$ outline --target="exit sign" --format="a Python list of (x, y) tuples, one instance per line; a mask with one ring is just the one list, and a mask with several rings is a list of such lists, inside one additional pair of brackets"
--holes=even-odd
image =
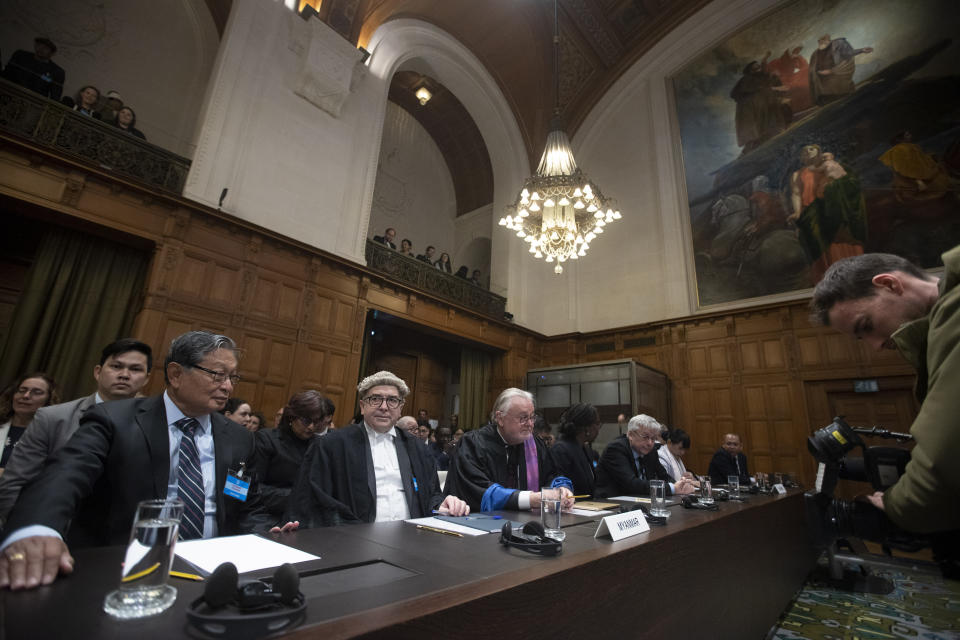
[(870, 379), (866, 380), (854, 380), (854, 391), (857, 393), (874, 393), (879, 391), (878, 383), (876, 379)]

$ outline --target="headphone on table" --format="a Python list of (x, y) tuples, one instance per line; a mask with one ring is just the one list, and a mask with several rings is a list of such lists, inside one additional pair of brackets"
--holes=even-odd
[(306, 604), (305, 597), (299, 590), (300, 577), (293, 565), (286, 563), (277, 568), (269, 584), (261, 579), (239, 582), (238, 571), (233, 563), (228, 562), (220, 565), (207, 579), (203, 595), (192, 602), (186, 612), (189, 623), (197, 629), (212, 637), (253, 638), (269, 634), (293, 626), (303, 620)]
[(508, 520), (504, 524), (501, 531), (500, 543), (506, 547), (519, 549), (533, 554), (545, 556), (556, 556), (562, 549), (562, 542), (546, 537), (544, 527), (540, 521), (530, 521), (524, 524), (520, 534), (513, 533), (513, 524)]

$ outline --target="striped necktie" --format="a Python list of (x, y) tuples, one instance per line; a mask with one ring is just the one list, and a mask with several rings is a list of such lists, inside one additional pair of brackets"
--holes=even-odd
[(203, 538), (205, 494), (199, 454), (194, 438), (194, 434), (200, 425), (195, 418), (186, 417), (174, 423), (183, 433), (180, 442), (178, 468), (178, 497), (184, 502), (184, 513), (179, 529), (179, 539), (184, 540)]

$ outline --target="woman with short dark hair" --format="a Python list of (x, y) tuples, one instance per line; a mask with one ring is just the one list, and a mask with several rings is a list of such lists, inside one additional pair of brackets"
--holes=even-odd
[(658, 454), (661, 462), (672, 482), (678, 482), (682, 477), (693, 478), (693, 474), (687, 470), (682, 460), (691, 444), (690, 437), (683, 429), (678, 428), (669, 431), (668, 435), (665, 439), (665, 446), (659, 447)]
[(577, 495), (592, 495), (595, 487), (595, 476), (593, 460), (586, 447), (597, 437), (601, 424), (597, 410), (592, 404), (579, 403), (570, 407), (561, 415), (559, 429), (559, 439), (551, 450), (560, 475), (565, 476), (573, 482), (573, 492)]
[(263, 505), (271, 515), (279, 519), (283, 517), (293, 487), (297, 480), (303, 459), (311, 440), (316, 436), (324, 436), (332, 421), (335, 407), (332, 401), (313, 389), (292, 395), (284, 409), (277, 429), (262, 429), (256, 433), (257, 449), (257, 463), (254, 470), (261, 486), (261, 497)]

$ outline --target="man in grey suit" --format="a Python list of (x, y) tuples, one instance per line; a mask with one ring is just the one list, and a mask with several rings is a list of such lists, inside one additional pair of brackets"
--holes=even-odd
[(25, 487), (10, 513), (0, 548), (0, 588), (27, 589), (50, 583), (61, 573), (72, 573), (74, 563), (65, 539), (74, 547), (126, 544), (137, 504), (144, 500), (180, 498), (185, 504), (180, 536), (193, 538), (246, 533), (254, 528), (248, 517), (255, 509), (257, 491), (224, 494), (227, 474), (255, 466), (256, 451), (253, 433), (219, 414), (239, 380), (236, 344), (228, 337), (204, 331), (192, 331), (173, 339), (164, 364), (166, 389), (163, 395), (98, 404), (86, 412), (75, 435), (59, 450), (34, 482)]
[(97, 383), (97, 391), (90, 395), (68, 402), (41, 408), (36, 415), (13, 451), (5, 471), (0, 479), (0, 530), (22, 488), (38, 476), (49, 458), (69, 440), (79, 426), (81, 416), (96, 404), (135, 397), (148, 382), (152, 363), (152, 351), (149, 345), (137, 340), (126, 338), (109, 344), (102, 350), (99, 364), (94, 367), (93, 376)]

